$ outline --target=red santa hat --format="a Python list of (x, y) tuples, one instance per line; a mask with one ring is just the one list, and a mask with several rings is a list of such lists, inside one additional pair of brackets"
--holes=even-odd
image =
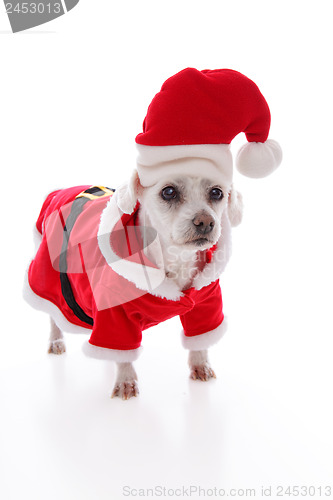
[(241, 132), (245, 133), (248, 143), (241, 148), (236, 159), (237, 169), (244, 175), (255, 178), (266, 177), (278, 167), (282, 159), (282, 152), (278, 142), (271, 140), (267, 140), (270, 127), (270, 111), (267, 103), (256, 84), (241, 73), (228, 69), (207, 70), (199, 71), (193, 68), (187, 68), (168, 79), (162, 86), (161, 90), (153, 99), (148, 109), (143, 125), (143, 132), (136, 137), (138, 151), (137, 168), (141, 184), (146, 187), (154, 184), (164, 176), (186, 173), (194, 175), (203, 172), (226, 186), (230, 186), (232, 182), (232, 157), (229, 145), (235, 136)]

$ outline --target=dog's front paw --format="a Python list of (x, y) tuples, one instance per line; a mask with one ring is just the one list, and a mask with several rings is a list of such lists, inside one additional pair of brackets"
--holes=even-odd
[(132, 397), (137, 397), (139, 393), (138, 383), (134, 380), (129, 380), (131, 381), (126, 381), (118, 383), (116, 383), (112, 393), (111, 398), (116, 397), (120, 397), (124, 400), (128, 400)]
[(212, 378), (216, 378), (215, 372), (213, 370), (208, 363), (198, 365), (194, 366), (191, 367), (190, 378), (194, 380), (208, 381), (208, 380)]
[(53, 354), (59, 355), (65, 353), (66, 351), (66, 349), (64, 341), (62, 339), (58, 339), (58, 340), (51, 341), (49, 345), (48, 353)]

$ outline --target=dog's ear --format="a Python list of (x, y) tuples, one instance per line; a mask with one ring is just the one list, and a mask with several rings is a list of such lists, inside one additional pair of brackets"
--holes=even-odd
[(242, 221), (243, 209), (243, 201), (241, 193), (240, 193), (234, 189), (232, 184), (228, 197), (228, 216), (232, 227), (239, 225)]
[(141, 186), (139, 179), (137, 170), (134, 170), (128, 183), (122, 185), (116, 190), (117, 196), (117, 204), (120, 209), (123, 213), (130, 214), (132, 213), (136, 205), (138, 198), (139, 193)]

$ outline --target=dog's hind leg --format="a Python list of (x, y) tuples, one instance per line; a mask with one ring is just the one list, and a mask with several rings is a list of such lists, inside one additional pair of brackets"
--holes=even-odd
[(201, 350), (199, 351), (190, 351), (189, 354), (188, 362), (190, 369), (190, 379), (196, 380), (207, 381), (212, 378), (216, 378), (216, 376), (208, 361), (208, 350)]
[(132, 363), (128, 362), (118, 362), (117, 365), (117, 377), (115, 385), (111, 396), (112, 398), (117, 396), (122, 398), (122, 399), (126, 400), (134, 396), (136, 397), (139, 393), (139, 390), (137, 382), (137, 375)]
[(66, 349), (64, 341), (63, 334), (56, 324), (52, 318), (50, 318), (51, 326), (50, 334), (49, 345), (48, 353), (56, 354), (60, 354), (65, 353)]

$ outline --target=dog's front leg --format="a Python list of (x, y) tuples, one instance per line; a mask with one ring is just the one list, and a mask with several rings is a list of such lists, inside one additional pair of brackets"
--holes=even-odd
[(194, 380), (199, 380), (206, 381), (212, 378), (216, 378), (216, 376), (208, 361), (208, 350), (201, 350), (199, 351), (190, 351), (189, 354), (188, 362), (190, 369), (190, 378)]
[(137, 382), (137, 375), (132, 363), (128, 362), (118, 362), (117, 365), (117, 376), (116, 381), (111, 397), (122, 397), (122, 399), (126, 400), (134, 396), (136, 397), (139, 393), (139, 390)]

